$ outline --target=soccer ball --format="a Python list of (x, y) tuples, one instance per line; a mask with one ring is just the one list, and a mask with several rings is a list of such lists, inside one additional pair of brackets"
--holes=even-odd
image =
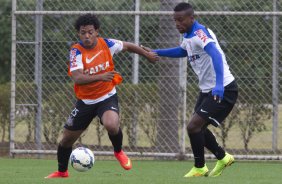
[(93, 152), (89, 149), (84, 147), (79, 147), (75, 149), (74, 149), (71, 154), (70, 157), (70, 163), (72, 167), (76, 170), (80, 172), (84, 172), (89, 170), (93, 167), (95, 159), (94, 156)]

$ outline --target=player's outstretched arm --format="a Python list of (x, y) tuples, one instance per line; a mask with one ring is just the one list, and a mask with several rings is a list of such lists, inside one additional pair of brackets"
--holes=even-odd
[(147, 47), (143, 46), (141, 46), (144, 50), (154, 52), (158, 54), (158, 56), (169, 57), (173, 58), (177, 58), (186, 57), (187, 55), (187, 51), (180, 47), (169, 48), (165, 49), (159, 49), (153, 50)]
[(143, 49), (137, 45), (134, 44), (129, 42), (123, 42), (123, 51), (127, 51), (135, 53), (143, 56), (147, 58), (150, 62), (154, 63), (159, 60), (159, 58), (157, 54), (155, 52), (147, 51)]

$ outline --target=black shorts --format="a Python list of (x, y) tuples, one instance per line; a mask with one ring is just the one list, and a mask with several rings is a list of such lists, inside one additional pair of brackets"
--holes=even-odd
[(119, 114), (118, 100), (117, 93), (109, 98), (96, 104), (89, 105), (85, 104), (82, 100), (78, 100), (75, 107), (72, 111), (68, 118), (67, 122), (65, 123), (64, 127), (69, 130), (85, 130), (89, 125), (93, 119), (97, 116), (100, 118), (100, 122), (102, 123), (101, 119), (104, 112), (110, 110), (117, 112)]
[(195, 112), (200, 116), (205, 119), (208, 123), (213, 125), (217, 127), (218, 126), (219, 126), (228, 115), (231, 111), (237, 99), (238, 95), (238, 87), (235, 81), (234, 81), (224, 87), (224, 96), (220, 103), (214, 100), (214, 96), (213, 98), (212, 93), (213, 92), (205, 93), (200, 92), (200, 93), (195, 106)]

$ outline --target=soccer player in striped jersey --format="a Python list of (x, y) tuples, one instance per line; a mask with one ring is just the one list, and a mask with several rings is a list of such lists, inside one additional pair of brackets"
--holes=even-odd
[(74, 88), (77, 99), (75, 107), (70, 114), (68, 119), (64, 126), (63, 136), (58, 146), (57, 152), (58, 166), (58, 170), (44, 178), (64, 178), (69, 176), (68, 171), (68, 161), (72, 151), (72, 147), (75, 142), (89, 125), (93, 118), (98, 116), (108, 133), (109, 138), (114, 148), (114, 155), (122, 167), (126, 170), (129, 170), (133, 167), (131, 161), (123, 151), (122, 146), (123, 135), (120, 127), (119, 116), (119, 110), (117, 94), (115, 86), (121, 82), (122, 78), (119, 73), (114, 70), (114, 66), (113, 55), (122, 51), (127, 51), (139, 54), (145, 57), (151, 62), (155, 62), (158, 58), (157, 53), (147, 52), (140, 47), (132, 43), (122, 41), (113, 39), (106, 39), (98, 36), (100, 24), (96, 16), (91, 14), (87, 14), (79, 17), (75, 23), (75, 27), (78, 33), (80, 40), (80, 42), (73, 45), (70, 51), (69, 73), (75, 83)]
[[(207, 28), (194, 19), (194, 10), (190, 3), (179, 3), (174, 9), (174, 19), (178, 30), (183, 36), (183, 40), (180, 46), (173, 48), (152, 50), (143, 46), (144, 50), (155, 52), (160, 56), (176, 58), (183, 57), (187, 57), (187, 60), (191, 65), (198, 78), (200, 91), (199, 96), (194, 109), (194, 113), (191, 118), (187, 126), (187, 129), (190, 140), (191, 146), (194, 156), (194, 166), (184, 177), (210, 176), (215, 177), (220, 175), (225, 167), (231, 165), (234, 161), (234, 157), (226, 152), (217, 142), (215, 137), (208, 128), (208, 125), (211, 124), (218, 128), (231, 111), (236, 101), (238, 94), (238, 88), (233, 75), (231, 73), (227, 64), (225, 55), (222, 50), (213, 31)], [(204, 147), (205, 147), (214, 154), (218, 161), (214, 169), (208, 174), (208, 169), (205, 163), (204, 152)]]

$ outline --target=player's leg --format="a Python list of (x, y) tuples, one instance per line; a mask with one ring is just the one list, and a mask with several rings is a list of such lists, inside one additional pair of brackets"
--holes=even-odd
[(225, 151), (217, 142), (215, 137), (209, 129), (205, 129), (204, 131), (205, 137), (205, 147), (213, 153), (217, 159), (218, 160), (216, 165), (212, 171), (210, 172), (209, 176), (214, 177), (218, 176), (221, 174), (225, 167), (230, 166), (233, 162), (234, 164), (234, 157), (226, 152)]
[(187, 126), (188, 135), (190, 139), (190, 142), (194, 157), (194, 167), (183, 177), (191, 177), (206, 176), (208, 172), (208, 168), (205, 164), (204, 151), (205, 140), (204, 136), (204, 132), (202, 131), (202, 127), (206, 125), (207, 121), (201, 117), (196, 113), (195, 112)]
[(59, 144), (57, 150), (57, 151), (58, 171), (52, 173), (46, 177), (44, 178), (64, 178), (69, 176), (68, 171), (68, 164), (70, 155), (72, 151), (72, 146), (74, 143), (80, 136), (83, 131), (84, 130), (73, 131), (65, 129), (64, 130), (62, 138), (62, 139)]
[[(223, 171), (226, 167), (231, 165), (235, 160), (233, 156), (228, 153), (220, 146), (219, 145), (215, 137), (209, 129), (205, 129), (205, 140), (206, 144), (205, 145), (207, 149), (208, 149), (214, 154), (218, 161), (217, 161), (216, 165), (213, 169), (209, 174), (210, 177), (215, 177), (221, 175)], [(222, 109), (218, 115), (214, 114), (213, 116), (213, 120), (216, 120), (220, 125), (223, 121), (228, 115), (232, 109), (234, 105), (235, 104), (229, 104), (223, 101), (222, 100), (221, 105), (225, 107)], [(217, 124), (212, 124), (215, 125)]]
[(82, 102), (84, 101), (78, 100), (76, 104), (76, 106), (69, 116), (68, 120), (67, 121), (64, 126), (64, 129), (61, 141), (59, 143), (57, 151), (58, 169), (59, 170), (53, 173), (44, 178), (61, 178), (68, 177), (68, 164), (70, 155), (72, 151), (72, 147), (75, 142), (80, 136), (84, 130), (88, 127), (90, 123), (95, 116), (95, 113), (93, 113), (93, 109), (95, 109), (95, 104), (93, 105), (87, 105)]
[(219, 145), (216, 139), (216, 138), (212, 132), (206, 127), (207, 128), (203, 128), (204, 135), (205, 139), (205, 147), (214, 154), (217, 159), (220, 160), (225, 156), (225, 152), (223, 148)]
[[(198, 116), (198, 114), (194, 113), (190, 121), (187, 126), (187, 130), (190, 141), (191, 146), (194, 156), (194, 167), (183, 177), (188, 177), (203, 176), (207, 174), (208, 170), (208, 169), (205, 164), (204, 153), (204, 135), (202, 131), (202, 127), (205, 126), (206, 122), (205, 120)], [(208, 94), (203, 93), (199, 93), (199, 94), (194, 110), (195, 112), (200, 108), (202, 103), (204, 102), (207, 95)]]
[(122, 131), (120, 127), (119, 118), (119, 112), (117, 95), (115, 95), (99, 104), (98, 115), (100, 118), (102, 123), (108, 132), (108, 134), (110, 141), (111, 141), (114, 148), (114, 154), (118, 161), (119, 161), (121, 166), (126, 170), (130, 170), (132, 167), (132, 165), (131, 161), (123, 151), (122, 149), (123, 135)]
[(108, 133), (109, 138), (112, 143), (115, 152), (117, 152), (121, 151), (122, 147), (123, 134), (119, 126), (119, 116), (116, 111), (108, 110), (103, 113), (101, 120), (104, 126)]
[(121, 129), (119, 125), (119, 118), (118, 114), (115, 111), (109, 110), (105, 112), (104, 113), (102, 117), (102, 121), (104, 125), (108, 132), (109, 139), (110, 139), (114, 148), (114, 154), (117, 159), (120, 163), (120, 164), (125, 170), (129, 170), (132, 168), (132, 164), (131, 161), (123, 151), (122, 148), (123, 134)]
[(72, 151), (72, 147), (75, 142), (80, 136), (82, 134), (83, 130), (71, 131), (73, 130), (64, 129), (62, 140), (60, 141), (57, 152), (58, 166), (58, 171), (63, 172), (67, 170), (68, 168), (68, 162), (70, 155)]
[[(238, 95), (237, 86), (235, 82), (235, 81), (226, 86), (225, 88), (224, 97), (220, 103), (216, 102), (213, 98), (213, 97), (210, 92), (205, 100), (201, 105), (201, 108), (196, 111), (200, 116), (207, 120), (209, 124), (211, 124), (216, 127), (220, 125), (228, 115), (231, 111), (236, 101)], [(215, 137), (210, 130), (205, 127), (203, 129), (205, 140), (205, 147), (211, 151), (216, 157), (218, 160), (216, 165), (214, 169), (210, 172), (209, 176), (219, 176), (222, 172), (225, 167), (231, 165), (234, 161), (234, 157), (231, 155), (225, 152), (225, 150), (221, 147), (219, 145)]]
[[(215, 137), (212, 133), (207, 127), (203, 127), (202, 132), (203, 130), (204, 137), (205, 147), (215, 155), (218, 160), (218, 161), (214, 169), (210, 172), (209, 176), (219, 176), (222, 172), (225, 167), (231, 165), (234, 161), (234, 157), (231, 155), (225, 152), (225, 150), (220, 146), (219, 145)], [(206, 102), (202, 104), (202, 113), (200, 109), (196, 112), (208, 121), (208, 123), (209, 123), (217, 127), (221, 124), (224, 119), (229, 113), (231, 110), (228, 103), (227, 105), (223, 99), (220, 104), (214, 101), (212, 96), (211, 95), (204, 101)]]

